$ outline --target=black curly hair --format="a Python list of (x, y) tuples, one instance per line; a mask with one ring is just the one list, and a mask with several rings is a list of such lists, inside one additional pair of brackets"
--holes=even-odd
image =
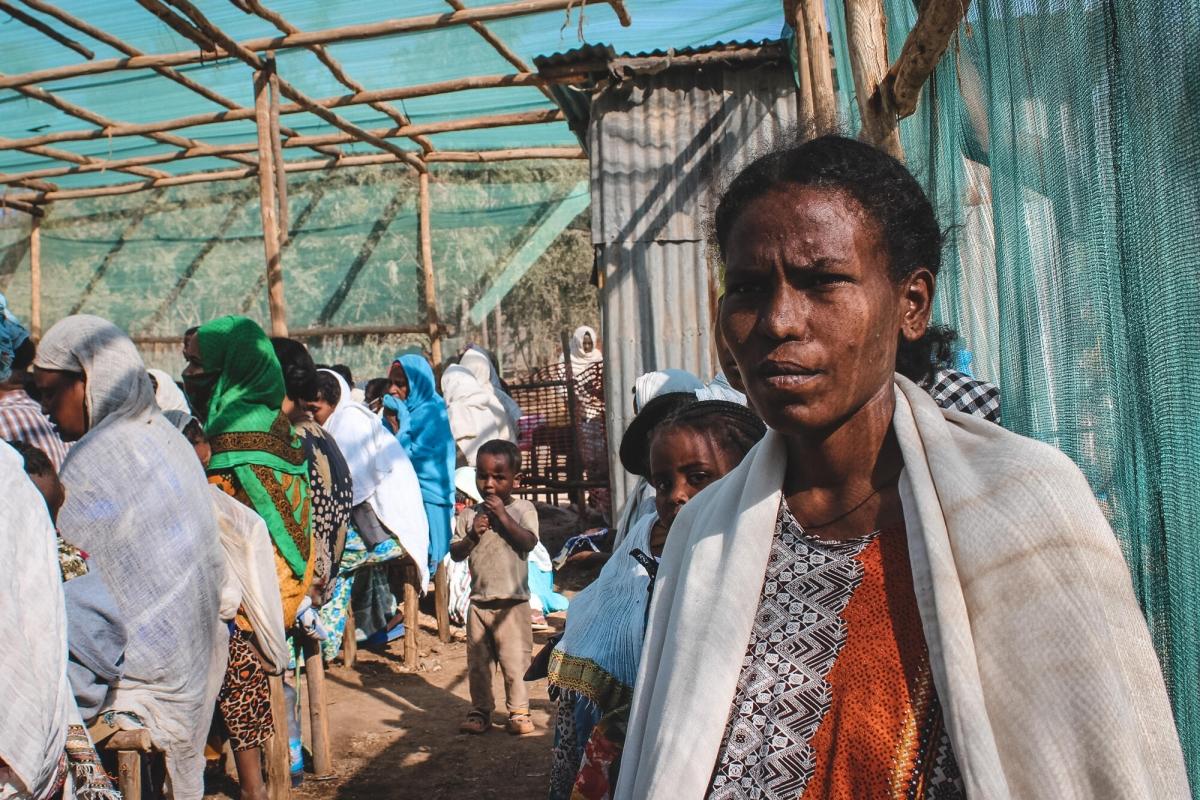
[(914, 342), (903, 342), (897, 353), (896, 371), (919, 385), (925, 385), (931, 382), (935, 373), (940, 369), (951, 369), (958, 333), (952, 327), (941, 325), (930, 325), (923, 336)]
[(680, 407), (655, 426), (651, 435), (651, 442), (665, 431), (684, 429), (709, 437), (715, 445), (728, 455), (735, 464), (740, 462), (753, 447), (766, 433), (766, 425), (758, 415), (740, 404), (722, 400), (703, 400)]
[(22, 456), (24, 463), (24, 470), (27, 475), (34, 476), (56, 476), (57, 472), (46, 453), (38, 447), (21, 440), (11, 440), (6, 442)]
[(737, 175), (723, 194), (715, 214), (714, 233), (721, 258), (724, 263), (730, 233), (739, 216), (751, 202), (779, 186), (788, 184), (839, 189), (853, 197), (878, 224), (888, 253), (891, 276), (896, 283), (923, 266), (936, 276), (940, 267), (943, 235), (925, 192), (904, 165), (891, 156), (868, 144), (838, 135), (827, 135), (763, 155)]
[(318, 371), (316, 376), (317, 384), (317, 393), (315, 399), (322, 400), (331, 406), (336, 407), (341, 399), (341, 387), (335, 375), (328, 371), (323, 370)]
[(282, 337), (272, 337), (270, 340), (283, 371), (286, 395), (294, 402), (310, 402), (316, 400), (318, 391), (317, 368), (307, 348), (301, 343), (293, 339)]

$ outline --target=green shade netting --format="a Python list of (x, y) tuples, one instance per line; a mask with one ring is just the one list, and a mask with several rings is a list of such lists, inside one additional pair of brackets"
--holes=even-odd
[[(1085, 472), (1123, 547), (1168, 683), (1193, 785), (1200, 789), (1200, 506), (1196, 488), (1200, 474), (1200, 151), (1200, 118), (1195, 111), (1200, 75), (1200, 4), (1192, 0), (978, 0), (928, 85), (916, 114), (900, 124), (906, 161), (927, 188), (949, 233), (939, 285), (937, 315), (960, 331), (973, 373), (1000, 385), (1004, 425), (1062, 448)], [(916, 18), (912, 0), (887, 0), (889, 51), (895, 57)], [(844, 42), (844, 25), (832, 38)]]

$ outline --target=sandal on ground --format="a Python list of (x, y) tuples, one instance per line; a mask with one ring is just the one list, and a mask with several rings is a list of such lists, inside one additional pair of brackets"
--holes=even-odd
[(481, 714), (476, 712), (471, 712), (467, 717), (459, 726), (459, 731), (463, 733), (467, 733), (475, 735), (480, 735), (486, 733), (491, 727), (490, 721)]
[(531, 717), (527, 714), (514, 714), (509, 717), (507, 723), (506, 728), (509, 733), (515, 735), (526, 735), (534, 733), (535, 729)]

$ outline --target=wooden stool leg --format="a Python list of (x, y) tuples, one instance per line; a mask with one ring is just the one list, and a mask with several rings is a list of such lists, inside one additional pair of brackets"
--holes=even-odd
[(306, 637), (303, 644), (305, 661), (305, 682), (310, 722), (311, 746), (314, 773), (318, 779), (332, 776), (333, 771), (326, 708), (324, 665), (319, 642)]
[(141, 756), (138, 751), (120, 750), (117, 754), (118, 776), (118, 786), (123, 798), (127, 800), (141, 800), (142, 792)]
[(444, 643), (450, 642), (449, 599), (449, 593), (448, 572), (446, 563), (444, 561), (438, 565), (435, 575), (435, 605), (439, 640)]
[(352, 608), (348, 603), (346, 611), (346, 621), (344, 629), (342, 644), (343, 652), (343, 665), (347, 667), (353, 667), (355, 663), (357, 654), (357, 634), (354, 613)]
[(405, 566), (404, 599), (404, 612), (406, 629), (404, 640), (404, 663), (407, 668), (416, 670), (418, 658), (418, 646), (417, 639), (419, 619), (419, 612), (418, 601), (419, 595), (418, 584), (419, 578), (417, 569), (412, 560), (408, 559)]
[(269, 677), (274, 733), (265, 746), (267, 765), (267, 787), (270, 800), (287, 800), (290, 795), (290, 762), (286, 699), (284, 691), (284, 682), (281, 674)]

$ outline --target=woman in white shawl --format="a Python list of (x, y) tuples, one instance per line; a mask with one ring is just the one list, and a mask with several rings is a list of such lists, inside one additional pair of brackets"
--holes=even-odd
[(570, 360), (572, 368), (572, 372), (576, 379), (589, 368), (593, 365), (603, 361), (603, 355), (599, 348), (594, 329), (588, 326), (580, 326), (574, 331), (570, 343)]
[(773, 429), (737, 469), (696, 497), (678, 515), (659, 570), (616, 796), (641, 800), (760, 797), (1062, 797), (1181, 798), (1189, 795), (1183, 759), (1159, 666), (1118, 545), (1080, 471), (1060, 452), (968, 415), (940, 409), (926, 393), (894, 372), (899, 343), (919, 340), (929, 322), (942, 239), (931, 205), (901, 163), (861, 142), (830, 135), (759, 159), (735, 179), (718, 207), (715, 229), (727, 279), (721, 324), (753, 404)]
[(491, 356), (480, 347), (473, 345), (467, 349), (460, 359), (460, 365), (471, 373), (484, 391), (493, 395), (503, 408), (507, 421), (507, 426), (511, 430), (513, 438), (501, 437), (513, 442), (517, 441), (516, 436), (519, 432), (519, 422), (523, 414), (521, 407), (505, 390)]
[(365, 503), (387, 532), (396, 539), (416, 564), (422, 589), (428, 582), (428, 557), (429, 530), (417, 475), (407, 454), (396, 438), (383, 427), (379, 418), (364, 405), (353, 399), (348, 385), (340, 375), (330, 370), (319, 370), (336, 378), (341, 394), (331, 413), (322, 421), (319, 414), (317, 419), (333, 438), (346, 458), (352, 477), (355, 527), (362, 527), (360, 506)]
[(172, 411), (190, 413), (190, 407), (184, 394), (171, 376), (163, 370), (150, 367), (147, 371), (151, 377), (156, 401), (161, 411), (165, 413)]
[(159, 412), (144, 364), (130, 339), (112, 323), (92, 315), (68, 316), (50, 329), (41, 342), (33, 365), (44, 408), (67, 440), (77, 440), (60, 473), (67, 497), (57, 519), (62, 538), (90, 553), (90, 566), (102, 575), (128, 627), (125, 674), (109, 693), (102, 713), (113, 710), (117, 727), (141, 724), (150, 731), (155, 746), (166, 754), (169, 795), (176, 800), (194, 800), (203, 796), (203, 748), (228, 653), (227, 632), (219, 617), (224, 568), (218, 527), (205, 474), (187, 441)]
[(500, 439), (516, 443), (516, 432), (504, 407), (489, 385), (487, 389), (466, 366), (450, 365), (443, 373), (440, 383), (447, 410), (450, 427), (457, 446), (470, 466), (474, 466), (479, 447), (489, 440)]

